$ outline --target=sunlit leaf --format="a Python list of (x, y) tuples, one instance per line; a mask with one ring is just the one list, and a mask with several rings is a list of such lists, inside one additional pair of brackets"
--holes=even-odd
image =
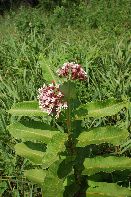
[(71, 99), (75, 99), (76, 97), (76, 87), (74, 82), (68, 81), (66, 82), (64, 82), (61, 86), (60, 84), (60, 88), (61, 92), (65, 95), (64, 96), (67, 100)]
[(46, 197), (54, 197), (54, 193), (55, 195), (55, 196), (59, 197), (63, 197), (64, 188), (63, 184), (64, 180), (59, 178), (58, 174), (59, 166), (62, 161), (63, 160), (59, 160), (59, 161), (54, 162), (49, 168), (47, 172), (43, 186), (43, 196)]
[[(39, 164), (40, 165), (42, 164), (42, 160), (45, 153), (41, 151), (36, 149), (36, 145), (34, 142), (33, 146), (29, 146), (29, 144), (21, 143), (19, 143), (15, 145), (15, 148), (16, 154), (28, 159), (35, 164)], [(34, 149), (33, 147), (34, 145)]]
[(40, 66), (42, 69), (43, 78), (48, 82), (51, 83), (53, 80), (56, 84), (58, 82), (58, 78), (56, 74), (56, 72), (55, 74), (52, 67), (51, 66), (53, 65), (50, 65), (51, 63), (48, 58), (47, 60), (46, 57), (45, 57), (41, 54), (39, 58), (39, 62)]
[(47, 116), (47, 113), (42, 111), (39, 107), (38, 102), (36, 101), (23, 101), (25, 102), (20, 102), (13, 105), (15, 106), (12, 106), (12, 107), (8, 112), (13, 115), (16, 116)]
[(84, 147), (91, 144), (98, 144), (96, 145), (103, 143), (109, 143), (115, 145), (119, 145), (124, 142), (129, 135), (128, 131), (126, 129), (122, 129), (118, 127), (112, 126), (107, 126), (105, 127), (99, 127), (91, 129), (92, 130), (82, 132), (78, 137), (78, 141), (77, 146)]
[(116, 183), (112, 183), (100, 182), (92, 182), (92, 180), (90, 184), (90, 180), (88, 184), (91, 186), (87, 189), (86, 194), (86, 196), (89, 197), (130, 197), (131, 195), (131, 191), (128, 189), (127, 188), (118, 186)]
[(99, 172), (112, 172), (116, 170), (120, 170), (131, 169), (131, 158), (125, 157), (121, 157), (111, 156), (107, 157), (97, 156), (98, 157), (90, 158), (86, 158), (84, 162), (84, 166), (85, 168), (83, 172), (83, 174), (88, 175), (92, 175)]
[(57, 134), (55, 135), (47, 146), (47, 149), (42, 161), (43, 163), (43, 168), (47, 168), (48, 167), (56, 161), (59, 160), (59, 153), (65, 151), (66, 147), (65, 148), (65, 143), (67, 140), (67, 134), (63, 133), (59, 133), (61, 134)]
[(13, 137), (17, 139), (21, 139), (23, 141), (36, 141), (46, 143), (48, 143), (52, 138), (55, 134), (59, 133), (59, 131), (57, 131), (57, 129), (52, 130), (54, 129), (52, 128), (48, 125), (44, 123), (31, 121), (30, 124), (25, 125), (18, 122), (12, 124), (7, 127), (7, 128)]
[(128, 102), (120, 102), (114, 99), (110, 99), (108, 100), (102, 101), (90, 102), (86, 104), (81, 105), (78, 109), (77, 107), (75, 114), (76, 112), (76, 119), (83, 119), (85, 117), (93, 117), (97, 118), (107, 116), (111, 116), (116, 114), (122, 109), (125, 107), (128, 107)]
[(46, 171), (41, 169), (29, 169), (31, 170), (27, 170), (24, 172), (24, 176), (26, 176), (26, 178), (32, 182), (41, 186), (43, 185), (46, 174)]
[(2, 182), (0, 182), (0, 195), (1, 197), (4, 192), (8, 187), (7, 183), (4, 181)]

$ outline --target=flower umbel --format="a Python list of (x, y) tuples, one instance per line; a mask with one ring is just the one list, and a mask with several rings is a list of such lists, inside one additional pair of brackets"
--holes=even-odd
[(53, 82), (51, 85), (50, 83), (47, 87), (44, 83), (43, 87), (39, 88), (38, 90), (39, 94), (37, 98), (39, 99), (39, 105), (42, 110), (48, 113), (48, 115), (55, 115), (56, 118), (58, 118), (60, 113), (62, 109), (63, 108), (67, 109), (67, 102), (63, 101), (63, 99), (64, 95), (62, 93), (59, 88), (59, 85), (58, 85)]
[(69, 63), (69, 62), (65, 63), (63, 64), (65, 65), (61, 66), (63, 67), (57, 70), (57, 74), (61, 77), (67, 77), (69, 79), (75, 80), (77, 79), (82, 80), (86, 80), (87, 78), (87, 74), (81, 66), (82, 65), (77, 64), (73, 62)]

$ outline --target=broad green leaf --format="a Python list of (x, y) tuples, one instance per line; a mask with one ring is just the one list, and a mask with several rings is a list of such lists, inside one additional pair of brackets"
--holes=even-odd
[(128, 130), (119, 128), (119, 127), (112, 126), (108, 126), (106, 127), (99, 127), (91, 129), (92, 130), (82, 132), (78, 137), (78, 141), (77, 146), (80, 147), (84, 147), (91, 144), (98, 144), (96, 145), (103, 143), (109, 143), (115, 145), (119, 145), (123, 143), (129, 135)]
[[(70, 197), (76, 196), (75, 195), (80, 189), (80, 184), (79, 186), (76, 182), (75, 184), (75, 179), (74, 182), (71, 182), (73, 183), (67, 186), (65, 186), (65, 192), (64, 193), (65, 197), (67, 196)], [(82, 193), (82, 192), (81, 191), (81, 193)]]
[(16, 154), (28, 159), (35, 164), (40, 165), (42, 164), (42, 159), (45, 153), (39, 150), (36, 150), (36, 147), (34, 143), (34, 148), (33, 148), (28, 145), (24, 143), (19, 143), (15, 145), (15, 148)]
[(0, 183), (0, 196), (2, 197), (2, 195), (4, 192), (8, 187), (7, 183), (4, 181)]
[(53, 128), (52, 128), (48, 125), (44, 123), (41, 123), (36, 121), (35, 126), (34, 123), (33, 125), (34, 121), (31, 121), (31, 126), (33, 127), (31, 127), (27, 125), (22, 124), (18, 122), (12, 124), (7, 127), (7, 128), (13, 137), (17, 139), (21, 139), (23, 141), (36, 141), (46, 143), (48, 143), (52, 138), (55, 134), (59, 133), (60, 132), (56, 130), (58, 129), (53, 130)]
[(66, 82), (64, 82), (61, 86), (60, 84), (60, 88), (61, 92), (65, 95), (63, 96), (68, 100), (77, 98), (76, 97), (76, 86), (74, 82), (71, 82), (70, 80)]
[(53, 136), (52, 140), (50, 142), (47, 146), (47, 151), (52, 152), (55, 154), (59, 154), (57, 153), (61, 152), (65, 151), (66, 148), (65, 145), (66, 140), (67, 142), (68, 136), (66, 133), (60, 133), (58, 134)]
[(66, 176), (66, 179), (64, 181), (65, 190), (64, 195), (66, 197), (66, 196), (71, 197), (75, 195), (80, 189), (80, 184), (79, 186), (77, 182), (76, 184), (75, 177), (75, 176), (73, 172), (68, 176)]
[(84, 166), (85, 168), (83, 172), (84, 175), (89, 175), (89, 176), (99, 172), (105, 172), (109, 173), (114, 171), (116, 170), (120, 170), (131, 169), (131, 158), (125, 157), (121, 157), (111, 156), (107, 157), (97, 156), (98, 157), (90, 158), (86, 158), (84, 162)]
[(56, 74), (54, 72), (52, 67), (51, 69), (51, 65), (49, 64), (51, 64), (50, 60), (45, 57), (41, 54), (39, 58), (39, 63), (42, 69), (43, 78), (48, 82), (50, 83), (50, 82), (54, 81), (56, 84), (58, 82), (58, 78)]
[(23, 101), (25, 102), (21, 102), (17, 103), (13, 106), (12, 107), (8, 112), (13, 115), (16, 116), (47, 116), (47, 113), (42, 111), (39, 107), (38, 102), (36, 101)]
[(67, 140), (67, 134), (63, 133), (59, 133), (61, 134), (57, 134), (54, 136), (53, 137), (49, 144), (47, 145), (47, 149), (42, 161), (43, 165), (42, 166), (43, 168), (47, 168), (56, 161), (59, 160), (59, 153), (65, 151), (66, 147), (65, 148), (65, 143)]
[(128, 107), (128, 102), (120, 102), (114, 99), (107, 99), (109, 100), (102, 101), (90, 102), (86, 104), (81, 105), (78, 109), (77, 107), (75, 114), (76, 112), (76, 119), (82, 119), (87, 116), (87, 117), (91, 117), (98, 118), (106, 116), (111, 116), (116, 114), (122, 109), (125, 107)]
[[(92, 182), (91, 180), (92, 184), (91, 182), (91, 187), (88, 188), (86, 192), (86, 196), (89, 197), (130, 197), (131, 195), (131, 191), (128, 189), (127, 188), (118, 186), (116, 183), (112, 183), (100, 182)], [(90, 182), (89, 180), (89, 184), (90, 186)]]
[(32, 182), (37, 184), (41, 186), (43, 185), (46, 174), (46, 171), (41, 169), (29, 169), (31, 170), (27, 170), (24, 172), (24, 176), (26, 176), (26, 178)]
[(64, 180), (59, 178), (58, 172), (60, 163), (63, 161), (61, 160), (54, 162), (49, 168), (47, 172), (43, 186), (43, 196), (46, 197), (54, 197), (54, 195), (58, 197), (63, 197), (64, 188), (63, 184)]
[[(71, 174), (73, 174), (73, 170), (74, 172), (73, 168), (75, 157), (76, 156), (66, 156), (65, 160), (64, 158), (63, 160), (60, 164), (59, 167), (58, 174), (60, 178), (64, 178)], [(66, 183), (65, 185), (67, 185)]]
[(49, 153), (47, 150), (47, 152), (44, 156), (42, 161), (42, 165), (43, 169), (46, 169), (52, 164), (56, 161), (59, 160), (59, 155), (57, 154)]

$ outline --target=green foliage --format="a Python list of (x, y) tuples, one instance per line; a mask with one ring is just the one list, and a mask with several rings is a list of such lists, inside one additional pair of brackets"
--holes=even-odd
[(64, 98), (68, 100), (76, 99), (77, 98), (76, 95), (77, 90), (76, 92), (76, 87), (75, 83), (71, 81), (66, 81), (68, 82), (64, 82), (60, 87), (61, 92), (64, 94)]
[(46, 25), (45, 21), (46, 22), (44, 17), (39, 13), (42, 11), (35, 9), (32, 13), (32, 9), (26, 9), (26, 8), (24, 9), (29, 11), (23, 12), (23, 11), (18, 13), (18, 18), (15, 18), (15, 21), (18, 31), (22, 32), (26, 35), (27, 35), (33, 32), (36, 32), (37, 35), (36, 36), (40, 35), (38, 34), (43, 34), (45, 30), (45, 25)]
[(34, 143), (33, 145), (30, 150), (30, 147), (27, 143), (27, 145), (23, 143), (19, 143), (15, 145), (15, 149), (16, 153), (17, 154), (28, 159), (35, 164), (39, 165), (42, 164), (42, 161), (44, 154), (42, 151), (36, 150), (34, 149), (36, 148)]
[(5, 182), (1, 182), (0, 185), (0, 195), (2, 195), (2, 194), (7, 188), (7, 183)]
[(41, 169), (32, 169), (30, 170), (26, 170), (24, 173), (25, 176), (31, 181), (38, 184), (39, 186), (40, 184), (42, 188), (44, 181), (44, 180), (46, 176), (46, 171), (45, 171)]
[(121, 145), (121, 153), (123, 153), (127, 151), (129, 149), (130, 151), (131, 147), (131, 139), (128, 140), (128, 141)]
[[(131, 97), (130, 52), (129, 32), (130, 24), (129, 18), (130, 8), (130, 1), (107, 1), (101, 0), (88, 2), (82, 1), (76, 4), (72, 1), (50, 1), (40, 3), (46, 5), (53, 10), (48, 11), (40, 7), (36, 9), (22, 7), (5, 14), (5, 16), (0, 18), (0, 63), (1, 67), (0, 72), (0, 142), (0, 172), (3, 183), (6, 179), (9, 186), (4, 187), (4, 191), (3, 196), (36, 196), (41, 195), (37, 190), (37, 186), (33, 186), (27, 182), (23, 181), (23, 169), (27, 170), (33, 168), (38, 169), (29, 162), (28, 154), (36, 151), (45, 153), (48, 149), (48, 156), (42, 158), (42, 163), (46, 158), (45, 167), (52, 164), (53, 160), (57, 162), (60, 158), (66, 157), (71, 145), (66, 144), (66, 149), (62, 144), (57, 154), (56, 145), (54, 149), (56, 152), (52, 154), (54, 148), (49, 148), (49, 142), (54, 140), (58, 144), (62, 137), (58, 140), (54, 138), (53, 132), (59, 132), (54, 126), (67, 133), (66, 123), (59, 123), (65, 116), (60, 117), (60, 120), (55, 124), (50, 117), (52, 128), (46, 126), (46, 114), (38, 109), (37, 113), (17, 110), (11, 118), (6, 112), (10, 109), (12, 105), (17, 106), (17, 102), (37, 100), (36, 96), (39, 88), (46, 82), (52, 80), (49, 74), (49, 70), (54, 72), (65, 62), (70, 61), (74, 61), (84, 65), (89, 77), (86, 83), (76, 83), (79, 102), (85, 104), (83, 108), (83, 104), (77, 111), (78, 115), (73, 108), (72, 115), (72, 121), (75, 114), (82, 122), (77, 120), (72, 123), (72, 131), (75, 144), (79, 138), (77, 150), (79, 152), (79, 159), (72, 156), (70, 160), (66, 160), (66, 165), (58, 165), (62, 169), (65, 180), (59, 180), (57, 178), (59, 170), (53, 179), (57, 183), (60, 181), (60, 188), (54, 184), (55, 188), (48, 186), (53, 184), (49, 178), (43, 196), (52, 189), (52, 197), (57, 189), (57, 196), (72, 196), (80, 190), (85, 193), (86, 188), (82, 188), (79, 184), (75, 182), (75, 176), (78, 172), (69, 170), (71, 165), (73, 169), (77, 161), (80, 175), (83, 168), (83, 162), (85, 158), (96, 157), (96, 155), (100, 155), (104, 157), (111, 153), (116, 155), (121, 154), (130, 157), (130, 137), (127, 139), (127, 128), (130, 133), (130, 116), (128, 115), (130, 110), (126, 105), (127, 100)], [(100, 110), (103, 114), (103, 118), (100, 114), (96, 113), (94, 107), (92, 118), (87, 117), (89, 110), (85, 105), (91, 101), (99, 106), (99, 101), (103, 100), (103, 102), (111, 97), (115, 98), (113, 102), (118, 102), (117, 99), (123, 102), (114, 109), (114, 105), (109, 109)], [(130, 173), (127, 180), (125, 177), (125, 171), (118, 172), (118, 174), (112, 175), (116, 177), (105, 181), (122, 183), (122, 186), (129, 187)], [(23, 155), (26, 159), (20, 157), (14, 156), (14, 144), (22, 141), (27, 149)], [(17, 122), (23, 119), (22, 115), (31, 117), (24, 117), (25, 120), (33, 119), (36, 123), (31, 122), (29, 125)], [(115, 129), (105, 131), (104, 126), (115, 125)], [(81, 185), (86, 186), (86, 176), (82, 175)], [(103, 173), (101, 182), (105, 180), (108, 175)], [(88, 191), (98, 189), (98, 187), (88, 188)], [(105, 184), (100, 190), (108, 190)], [(10, 124), (9, 128), (10, 135), (5, 127)], [(45, 59), (40, 61), (40, 53)], [(104, 127), (98, 135), (99, 127)], [(38, 122), (44, 126), (37, 127)], [(114, 138), (108, 140), (113, 134), (114, 130)], [(113, 147), (103, 143), (113, 144)], [(119, 147), (114, 147), (119, 144), (124, 143)], [(87, 127), (82, 129), (80, 125)], [(65, 187), (63, 190), (62, 181)], [(37, 168), (41, 170), (41, 165)], [(39, 132), (43, 132), (41, 136)], [(11, 138), (10, 134), (15, 138)], [(109, 115), (114, 112), (114, 115)], [(74, 122), (77, 122), (76, 127)], [(104, 140), (101, 136), (104, 135)], [(74, 152), (71, 147), (71, 152)], [(32, 180), (33, 183), (38, 183)], [(52, 180), (52, 173), (50, 176)], [(122, 126), (122, 129), (118, 129)]]
[(63, 179), (60, 179), (58, 175), (59, 164), (63, 161), (61, 160), (54, 162), (50, 167), (46, 175), (44, 184), (43, 185), (43, 196), (48, 197), (48, 196), (52, 197), (54, 196), (54, 192), (58, 197), (62, 197), (63, 195), (64, 190)]
[(90, 197), (94, 197), (96, 196), (103, 197), (101, 196), (108, 197), (119, 197), (119, 196), (123, 197), (127, 196), (128, 197), (131, 195), (131, 191), (126, 188), (123, 187), (123, 188), (114, 183), (97, 182), (92, 182), (93, 181), (89, 182), (89, 183), (91, 187), (87, 190), (86, 195)]
[(116, 170), (131, 169), (131, 159), (127, 157), (126, 159), (126, 157), (122, 157), (110, 156), (106, 157), (98, 156), (99, 157), (90, 158), (86, 158), (84, 162), (85, 171), (84, 169), (83, 174), (85, 174), (92, 175), (102, 171), (105, 172), (112, 172)]
[(77, 146), (80, 147), (84, 147), (91, 144), (98, 144), (96, 145), (103, 143), (109, 143), (115, 145), (119, 145), (123, 143), (129, 135), (128, 130), (119, 128), (119, 127), (112, 126), (108, 126), (106, 127), (100, 127), (94, 128), (90, 130), (84, 131), (77, 137), (78, 141)]
[(39, 106), (37, 101), (26, 101), (24, 102), (15, 104), (9, 111), (9, 113), (15, 116), (45, 116), (43, 115), (47, 116), (47, 113), (43, 112), (39, 109)]
[(7, 128), (13, 137), (17, 139), (21, 139), (23, 142), (26, 141), (33, 141), (42, 142), (47, 144), (52, 138), (52, 137), (58, 133), (60, 133), (56, 130), (58, 129), (53, 129), (53, 128), (46, 124), (43, 124), (42, 126), (41, 122), (39, 122), (29, 121), (31, 122), (27, 125), (22, 124), (17, 122), (18, 123), (14, 123), (7, 127)]
[(87, 116), (89, 117), (100, 118), (98, 117), (110, 116), (114, 115), (119, 112), (119, 111), (125, 107), (128, 107), (128, 102), (119, 102), (113, 99), (111, 99), (101, 102), (91, 102), (83, 105), (79, 107), (76, 111), (76, 119), (82, 119)]
[[(30, 160), (33, 164), (41, 166), (41, 169), (36, 168), (33, 170), (26, 171), (25, 176), (30, 180), (38, 184), (42, 188), (43, 196), (53, 196), (55, 192), (58, 196), (62, 197), (65, 192), (66, 196), (70, 191), (67, 190), (74, 184), (74, 189), (76, 184), (78, 188), (74, 190), (73, 196), (79, 192), (79, 190), (83, 190), (80, 185), (81, 185), (81, 180), (84, 180), (84, 176), (86, 175), (90, 176), (102, 172), (109, 173), (113, 172), (117, 170), (121, 171), (126, 169), (131, 170), (131, 159), (127, 157), (109, 156), (104, 155), (91, 158), (84, 157), (83, 159), (75, 152), (78, 148), (74, 146), (73, 138), (71, 138), (69, 122), (70, 120), (70, 112), (68, 109), (67, 114), (67, 129), (68, 133), (64, 133), (60, 131), (56, 131), (51, 127), (46, 125), (41, 122), (35, 122), (34, 126), (32, 129), (33, 124), (27, 123), (28, 127), (23, 125), (20, 123), (15, 123), (9, 126), (8, 125), (8, 129), (17, 139), (21, 139), (28, 142), (25, 143), (19, 143), (15, 145), (15, 150), (17, 154)], [(84, 147), (88, 145), (94, 144), (96, 145), (106, 143), (110, 143), (114, 145), (118, 145), (125, 141), (129, 134), (127, 130), (114, 126), (103, 127), (93, 128), (88, 131), (83, 131), (77, 138), (78, 142), (76, 146), (80, 147)], [(106, 114), (114, 115), (126, 105), (121, 105), (122, 102), (110, 102), (110, 104), (108, 99), (104, 104), (100, 102), (93, 106), (94, 114), (101, 110), (100, 114), (102, 117)], [(86, 195), (92, 195), (96, 191), (100, 192), (100, 188), (93, 187), (89, 187), (89, 190), (87, 190)], [(66, 187), (64, 189), (64, 179), (68, 180), (68, 176), (74, 175), (74, 181), (71, 183), (67, 181)], [(118, 190), (119, 193), (119, 187), (114, 184), (109, 184), (109, 188), (113, 187), (112, 191), (114, 195)], [(29, 107), (29, 102), (24, 102), (24, 106), (21, 102), (20, 106), (23, 106), (23, 110), (27, 111)], [(103, 192), (107, 192), (103, 195), (108, 195), (108, 192), (106, 188), (108, 184), (106, 183)], [(122, 188), (123, 195), (127, 192), (128, 196), (129, 190)], [(67, 159), (67, 164), (64, 166), (63, 159)], [(67, 88), (70, 86), (70, 82), (69, 80)], [(43, 145), (35, 142), (40, 141)], [(112, 110), (115, 104), (115, 110)], [(76, 109), (71, 108), (73, 109), (75, 114)], [(34, 141), (33, 143), (27, 140)], [(40, 174), (40, 169), (43, 172)], [(79, 158), (79, 165), (77, 162)], [(83, 166), (81, 169), (81, 163)], [(72, 169), (74, 168), (74, 174)], [(71, 100), (69, 98), (68, 102)], [(10, 111), (12, 114), (12, 109)], [(21, 113), (18, 114), (21, 116)], [(67, 158), (70, 156), (70, 159)], [(61, 172), (65, 171), (66, 173)]]
[(43, 57), (42, 54), (41, 54), (39, 58), (39, 62), (40, 66), (42, 69), (43, 78), (47, 81), (45, 82), (51, 83), (53, 80), (56, 84), (57, 83), (59, 79), (58, 78), (56, 74), (54, 72), (51, 67), (53, 65), (49, 65), (53, 63), (49, 60), (45, 58), (47, 57)]
[(68, 139), (66, 134), (62, 133), (58, 133), (60, 134), (56, 134), (52, 139), (48, 145), (47, 143), (47, 149), (42, 161), (42, 164), (43, 168), (47, 168), (53, 163), (58, 160), (59, 160), (59, 153), (63, 152), (64, 150), (65, 152), (66, 146), (65, 148), (65, 143), (67, 140)]

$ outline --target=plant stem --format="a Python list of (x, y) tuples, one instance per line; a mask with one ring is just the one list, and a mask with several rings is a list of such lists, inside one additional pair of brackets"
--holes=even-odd
[(70, 94), (70, 90), (71, 92), (70, 87), (70, 81), (68, 81), (68, 98), (67, 103), (68, 107), (67, 110), (67, 126), (68, 140), (69, 153), (70, 155), (74, 155), (74, 150), (72, 137), (71, 128), (71, 109)]
[(67, 104), (68, 108), (67, 109), (67, 126), (68, 138), (70, 138), (71, 134), (71, 116), (70, 118), (71, 111), (70, 98), (70, 81), (68, 81), (68, 95)]
[[(72, 137), (71, 128), (71, 108), (70, 93), (71, 89), (70, 88), (70, 80), (68, 83), (68, 92), (69, 90), (68, 94), (69, 93), (68, 97), (69, 95), (67, 103), (68, 104), (67, 113), (67, 125), (68, 141), (68, 147), (69, 155), (72, 156), (76, 156), (77, 154), (77, 152), (74, 141)], [(74, 167), (74, 174), (76, 182), (76, 184), (80, 186), (81, 184), (81, 174), (77, 168), (77, 167), (74, 163), (73, 169)]]
[(71, 130), (71, 116), (70, 118), (71, 108), (69, 100), (68, 102), (67, 115), (67, 125), (68, 139), (68, 146), (69, 154), (72, 155), (74, 154), (74, 150), (72, 137)]

